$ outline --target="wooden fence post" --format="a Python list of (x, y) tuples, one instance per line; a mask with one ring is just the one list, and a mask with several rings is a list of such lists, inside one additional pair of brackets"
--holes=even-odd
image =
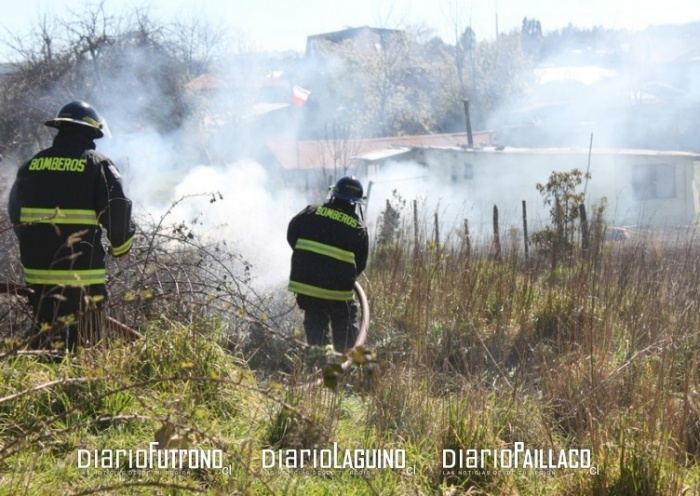
[(419, 245), (418, 220), (417, 200), (413, 200), (413, 207), (414, 241), (414, 249), (417, 253)]
[(493, 219), (494, 241), (494, 246), (495, 256), (496, 260), (501, 260), (501, 247), (499, 230), (499, 226), (498, 209), (496, 205), (494, 205), (493, 210)]
[(435, 238), (434, 240), (435, 242), (436, 252), (439, 252), (440, 248), (440, 242), (439, 221), (439, 216), (437, 212), (435, 212), (434, 217)]
[(581, 227), (582, 244), (582, 248), (584, 256), (587, 256), (589, 251), (589, 228), (587, 220), (587, 216), (585, 206), (582, 202), (579, 206), (580, 223)]
[(523, 223), (524, 243), (524, 247), (525, 259), (528, 260), (529, 258), (528, 232), (527, 219), (526, 201), (524, 200), (522, 201)]
[(470, 237), (469, 224), (468, 219), (464, 219), (464, 234), (466, 246), (466, 254), (467, 258), (470, 258), (471, 250), (471, 242)]

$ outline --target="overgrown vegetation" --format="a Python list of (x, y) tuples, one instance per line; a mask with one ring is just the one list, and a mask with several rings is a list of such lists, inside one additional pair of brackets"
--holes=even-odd
[[(0, 492), (87, 494), (105, 493), (322, 494), (332, 491), (355, 494), (680, 494), (693, 494), (699, 486), (700, 424), (698, 382), (697, 241), (694, 231), (651, 233), (620, 243), (603, 242), (584, 257), (578, 240), (556, 267), (536, 257), (526, 260), (517, 249), (497, 261), (479, 244), (465, 250), (465, 237), (449, 234), (437, 249), (424, 222), (408, 226), (400, 224), (381, 263), (371, 265), (362, 283), (371, 300), (372, 318), (369, 346), (377, 352), (379, 366), (370, 373), (358, 367), (340, 376), (337, 387), (330, 390), (304, 362), (305, 344), (299, 339), (300, 318), (283, 289), (275, 296), (256, 295), (247, 285), (249, 266), (224, 245), (206, 243), (194, 225), (169, 225), (167, 216), (151, 224), (143, 222), (138, 245), (131, 259), (111, 268), (111, 314), (139, 330), (145, 338), (130, 343), (116, 338), (57, 363), (11, 352), (21, 334), (22, 319), (3, 319), (4, 349), (0, 367)], [(497, 471), (490, 465), (474, 471), (443, 468), (442, 450), (512, 449), (517, 442), (536, 450), (590, 449), (593, 469)], [(372, 449), (404, 450), (407, 468), (372, 469), (359, 473), (337, 468), (316, 476), (262, 465), (265, 450), (333, 449)], [(227, 468), (180, 471), (83, 468), (86, 450), (146, 449), (156, 441), (160, 447), (220, 450)], [(23, 316), (19, 299), (3, 296), (5, 316)], [(8, 244), (12, 233), (5, 231), (0, 239)]]
[[(132, 255), (109, 265), (110, 315), (144, 335), (132, 342), (114, 335), (98, 347), (83, 350), (58, 362), (21, 351), (30, 316), (21, 297), (0, 294), (0, 493), (7, 494), (462, 494), (663, 495), (700, 493), (700, 413), (697, 366), (700, 328), (697, 233), (694, 229), (647, 233), (623, 242), (605, 242), (602, 221), (585, 241), (579, 235), (582, 174), (573, 172), (555, 176), (540, 189), (553, 207), (543, 253), (567, 256), (526, 258), (514, 242), (495, 258), (490, 247), (471, 243), (468, 228), (451, 233), (415, 204), (410, 224), (402, 217), (405, 201), (398, 195), (385, 207), (374, 253), (362, 283), (370, 299), (372, 318), (368, 346), (377, 356), (376, 366), (356, 367), (328, 382), (306, 362), (300, 315), (284, 288), (260, 295), (250, 285), (255, 269), (231, 246), (204, 237), (199, 220), (172, 222), (169, 212), (159, 218), (142, 218)], [(3, 88), (2, 152), (24, 157), (42, 143), (41, 122), (78, 89), (109, 90), (131, 92), (144, 86), (167, 96), (168, 105), (149, 115), (160, 132), (181, 125), (190, 110), (183, 95), (184, 81), (206, 69), (205, 58), (171, 42), (186, 39), (184, 27), (161, 31), (144, 14), (117, 25), (98, 4), (85, 19), (40, 27), (37, 46), (16, 46), (25, 57)], [(467, 30), (454, 48), (438, 40), (409, 39), (376, 56), (346, 53), (347, 68), (367, 67), (356, 95), (369, 96), (337, 118), (341, 132), (351, 133), (349, 123), (366, 124), (365, 135), (437, 130), (461, 121), (461, 97), (477, 88), (482, 123), (504, 94), (520, 91), (524, 81), (510, 72), (529, 63), (515, 33), (479, 45)], [(592, 469), (496, 471), (492, 462), (476, 470), (443, 468), (443, 450), (511, 450), (517, 442), (533, 450), (591, 450)], [(324, 450), (337, 446), (341, 450), (403, 450), (407, 467), (353, 471), (343, 469), (299, 473), (263, 463), (267, 450)], [(148, 450), (152, 442), (160, 450), (184, 448), (221, 451), (225, 466), (220, 469), (142, 470), (132, 462), (113, 468), (82, 467), (86, 450), (94, 458), (105, 449)], [(0, 214), (1, 273), (3, 280), (21, 283), (16, 244), (3, 210)], [(134, 62), (134, 70), (122, 88), (110, 87), (111, 75)], [(425, 95), (409, 85), (396, 92), (388, 82), (426, 83), (436, 91)], [(543, 54), (536, 23), (529, 22), (530, 51)], [(319, 94), (339, 110), (352, 97)], [(435, 74), (457, 73), (443, 85)], [(405, 102), (415, 102), (416, 113), (406, 113)], [(593, 219), (600, 218), (604, 207), (594, 208)], [(432, 109), (447, 119), (438, 123)]]
[(542, 194), (545, 206), (549, 206), (552, 225), (533, 235), (533, 242), (549, 252), (569, 253), (573, 248), (573, 242), (576, 236), (580, 214), (580, 207), (583, 203), (585, 198), (584, 192), (577, 190), (583, 181), (591, 178), (590, 173), (583, 174), (578, 168), (570, 171), (562, 172), (553, 171), (546, 184), (536, 183), (537, 191)]

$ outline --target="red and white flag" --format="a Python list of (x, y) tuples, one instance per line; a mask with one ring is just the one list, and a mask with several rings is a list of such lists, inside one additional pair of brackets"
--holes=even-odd
[(307, 101), (311, 92), (300, 86), (296, 85), (292, 87), (292, 95), (293, 103), (299, 106), (304, 105)]

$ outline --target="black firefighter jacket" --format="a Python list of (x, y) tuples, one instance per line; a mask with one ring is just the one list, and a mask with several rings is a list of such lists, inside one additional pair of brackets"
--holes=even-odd
[(287, 238), (289, 244), (293, 249), (290, 278), (288, 289), (292, 292), (326, 300), (345, 301), (353, 300), (354, 296), (353, 289), (356, 278), (362, 273), (366, 266), (368, 254), (368, 238), (366, 226), (358, 217), (351, 206), (344, 208), (334, 202), (330, 202), (320, 206), (308, 206), (291, 220), (288, 227)]
[(106, 230), (113, 257), (124, 256), (131, 248), (135, 228), (131, 218), (131, 202), (125, 197), (119, 173), (110, 159), (95, 151), (95, 145), (91, 138), (81, 134), (58, 134), (50, 147), (40, 152), (19, 168), (9, 199), (9, 214), (19, 241), (20, 255), (27, 283), (53, 286), (90, 287), (104, 294), (105, 274), (105, 251), (101, 242), (102, 228)]

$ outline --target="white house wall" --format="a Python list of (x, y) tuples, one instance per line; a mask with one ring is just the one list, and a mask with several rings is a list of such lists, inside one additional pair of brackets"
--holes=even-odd
[[(544, 207), (542, 195), (536, 189), (536, 183), (546, 183), (552, 171), (566, 172), (576, 168), (584, 172), (588, 169), (588, 153), (567, 150), (538, 152), (528, 149), (493, 151), (434, 148), (423, 148), (411, 155), (415, 163), (424, 163), (430, 172), (443, 180), (443, 190), (433, 192), (454, 199), (461, 199), (465, 206), (464, 217), (483, 226), (492, 223), (493, 206), (498, 205), (501, 227), (522, 226), (522, 201), (526, 200), (529, 222), (534, 227), (549, 222), (549, 207)], [(696, 197), (693, 185), (693, 161), (699, 159), (697, 155), (672, 152), (611, 152), (593, 152), (590, 164), (591, 179), (585, 184), (589, 208), (603, 197), (607, 199), (607, 221), (616, 226), (643, 226), (666, 227), (687, 225), (697, 220)]]

